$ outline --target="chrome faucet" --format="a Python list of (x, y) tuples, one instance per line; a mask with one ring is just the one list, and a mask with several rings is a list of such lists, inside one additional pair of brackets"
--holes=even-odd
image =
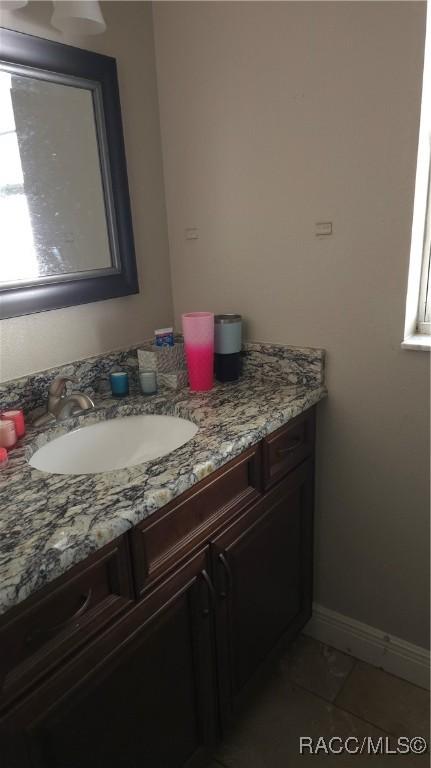
[(60, 421), (73, 415), (77, 415), (86, 411), (94, 408), (94, 403), (90, 397), (84, 393), (78, 392), (77, 391), (72, 393), (68, 396), (60, 400), (60, 406), (57, 413), (57, 420)]
[(54, 379), (49, 386), (47, 408), (45, 413), (34, 418), (33, 422), (34, 426), (41, 426), (55, 420), (60, 421), (70, 417), (94, 408), (94, 404), (91, 398), (84, 393), (77, 391), (73, 391), (68, 397), (65, 390), (67, 382), (78, 383), (75, 378), (59, 376)]

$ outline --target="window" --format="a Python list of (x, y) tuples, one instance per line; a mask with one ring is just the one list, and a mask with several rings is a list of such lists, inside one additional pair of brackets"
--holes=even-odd
[[(431, 246), (431, 163), (430, 163), (428, 175), (427, 200), (424, 231), (424, 245), (422, 267), (420, 290), (417, 330), (419, 334), (431, 334), (431, 290), (430, 286)], [(431, 147), (431, 132), (428, 138)]]
[(27, 280), (37, 277), (39, 272), (37, 254), (35, 250), (31, 221), (24, 185), (24, 179), (14, 114), (11, 92), (11, 74), (0, 70), (0, 156), (2, 160), (0, 167), (0, 227), (4, 241), (7, 245), (8, 257), (0, 259), (0, 283), (9, 283), (13, 280)]
[(431, 284), (430, 261), (431, 223), (431, 1), (427, 2), (427, 22), (422, 93), (422, 100), (418, 149), (414, 206), (406, 310), (406, 316), (403, 347), (416, 349), (421, 348), (431, 349)]

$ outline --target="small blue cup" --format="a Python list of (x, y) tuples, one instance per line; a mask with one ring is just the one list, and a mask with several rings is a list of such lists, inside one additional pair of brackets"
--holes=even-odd
[(113, 397), (126, 397), (129, 393), (129, 385), (128, 374), (125, 372), (114, 372), (110, 374), (111, 389)]

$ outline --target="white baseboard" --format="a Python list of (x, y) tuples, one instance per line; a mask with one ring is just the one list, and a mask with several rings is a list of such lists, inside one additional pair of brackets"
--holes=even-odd
[(344, 615), (338, 613), (318, 604), (313, 604), (313, 616), (302, 631), (308, 635), (328, 645), (354, 656), (359, 659), (424, 688), (430, 689), (430, 654), (428, 650), (410, 643), (406, 641)]

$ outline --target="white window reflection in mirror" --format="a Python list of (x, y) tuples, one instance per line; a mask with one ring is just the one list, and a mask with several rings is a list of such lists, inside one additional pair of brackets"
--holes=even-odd
[(39, 273), (37, 258), (33, 237), (30, 216), (24, 190), (23, 175), (11, 95), (11, 83), (12, 77), (9, 73), (0, 71), (0, 230), (2, 234), (2, 244), (3, 256), (0, 261), (0, 282), (9, 283), (18, 280), (33, 280)]
[(101, 270), (115, 270), (115, 259), (111, 254), (105, 199), (92, 89), (0, 70), (0, 251), (0, 285), (8, 286), (72, 279), (79, 275), (94, 274)]

